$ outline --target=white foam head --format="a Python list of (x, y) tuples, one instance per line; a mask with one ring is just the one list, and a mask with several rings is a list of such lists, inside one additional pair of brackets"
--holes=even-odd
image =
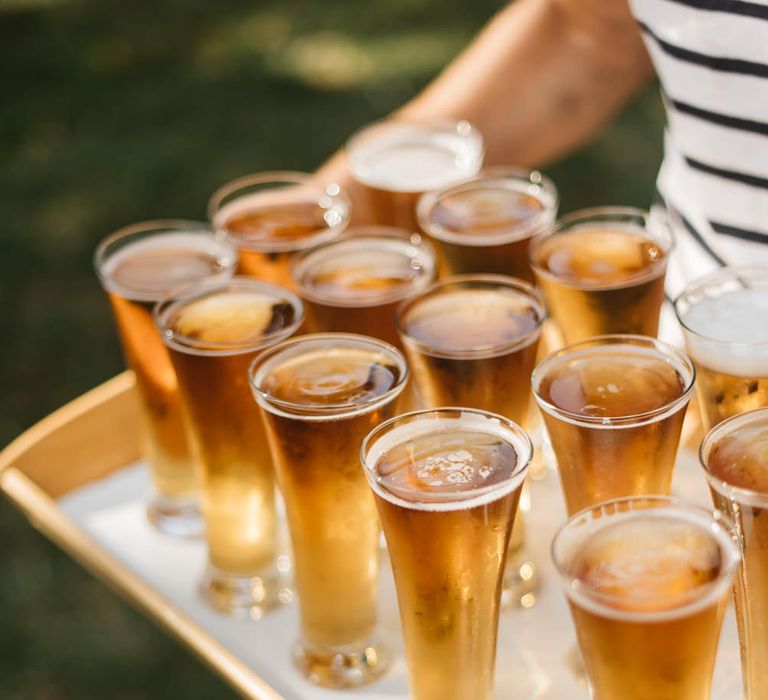
[(741, 288), (732, 290), (716, 297), (705, 297), (690, 306), (681, 316), (685, 331), (687, 345), (690, 353), (696, 362), (710, 369), (734, 376), (768, 377), (768, 289)]
[(468, 122), (435, 125), (401, 122), (386, 122), (372, 125), (360, 132), (349, 141), (348, 148), (349, 166), (354, 178), (369, 186), (387, 191), (419, 193), (444, 187), (476, 175), (482, 164), (484, 148), (481, 136)]

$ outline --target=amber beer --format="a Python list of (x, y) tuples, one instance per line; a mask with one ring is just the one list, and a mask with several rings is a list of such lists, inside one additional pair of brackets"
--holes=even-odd
[(697, 393), (704, 426), (709, 429), (725, 419), (743, 412), (768, 405), (768, 267), (727, 267), (698, 279), (688, 286), (675, 302), (675, 311), (684, 330), (687, 349), (697, 367)]
[(470, 409), (448, 408), (407, 413), (379, 426), (363, 441), (362, 461), (378, 507), (393, 568), (404, 635), (410, 694), (416, 700), (488, 700), (492, 697), (501, 582), (509, 539), (522, 485), (532, 454), (531, 442), (521, 428), (502, 416)]
[(292, 172), (266, 172), (240, 178), (223, 186), (213, 194), (208, 205), (209, 218), (216, 230), (234, 245), (239, 251), (238, 273), (291, 289), (293, 284), (290, 272), (290, 262), (293, 254), (338, 237), (347, 226), (349, 217), (349, 202), (337, 184), (317, 182), (310, 174)]
[(349, 230), (350, 237), (324, 244), (298, 256), (293, 267), (294, 281), (307, 309), (308, 329), (315, 332), (349, 332), (376, 337), (399, 347), (400, 341), (396, 326), (396, 310), (403, 300), (424, 289), (433, 281), (436, 270), (435, 255), (431, 245), (418, 234), (391, 227), (368, 227)]
[(676, 349), (653, 339), (640, 336), (618, 335), (599, 337), (567, 347), (551, 355), (538, 365), (532, 376), (533, 389), (554, 451), (568, 510), (570, 514), (604, 500), (626, 496), (669, 493), (673, 469), (685, 412), (694, 383), (695, 371), (689, 359)]
[(300, 300), (286, 289), (244, 278), (236, 278), (229, 282), (193, 287), (159, 304), (154, 313), (177, 374), (193, 450), (201, 472), (203, 511), (209, 555), (209, 567), (200, 590), (211, 605), (224, 612), (245, 613), (253, 620), (278, 603), (284, 586), (276, 566), (276, 525), (273, 469), (262, 422), (249, 390), (247, 371), (257, 352), (293, 334), (300, 325), (304, 314)]
[(660, 310), (664, 297), (664, 279), (668, 257), (672, 246), (671, 234), (665, 223), (643, 211), (630, 208), (598, 208), (579, 211), (560, 219), (552, 229), (533, 239), (530, 249), (531, 263), (538, 284), (542, 289), (552, 316), (567, 344), (598, 335), (622, 333), (656, 336)]
[(555, 536), (552, 549), (554, 561), (562, 577), (593, 696), (599, 700), (643, 700), (667, 698), (678, 700), (709, 700), (712, 675), (722, 621), (739, 555), (721, 515), (676, 499), (649, 497), (609, 501), (576, 514)]
[(701, 458), (716, 506), (733, 519), (743, 560), (735, 585), (736, 614), (739, 631), (744, 686), (746, 700), (759, 700), (768, 697), (768, 565), (768, 408), (760, 408), (725, 420), (707, 434), (701, 446)]
[(462, 181), (477, 174), (482, 165), (484, 153), (483, 139), (476, 128), (467, 121), (414, 122), (391, 120), (370, 124), (353, 135), (346, 145), (349, 172), (364, 192), (369, 219), (363, 223), (397, 226), (412, 231), (417, 230), (416, 203), (423, 193)]
[(537, 171), (503, 168), (489, 168), (471, 180), (427, 193), (420, 198), (417, 207), (418, 220), (421, 228), (436, 244), (440, 257), (441, 272), (444, 276), (473, 273), (489, 273), (509, 275), (532, 282), (533, 275), (529, 262), (529, 245), (532, 237), (553, 223), (557, 215), (558, 193), (552, 181)]
[(151, 468), (156, 494), (147, 512), (152, 523), (165, 533), (183, 535), (200, 534), (201, 526), (197, 502), (198, 485), (183, 428), (176, 375), (152, 317), (152, 309), (155, 303), (176, 289), (208, 279), (223, 280), (232, 276), (237, 260), (236, 251), (227, 244), (215, 238), (213, 231), (207, 224), (190, 221), (152, 221), (126, 227), (105, 238), (95, 250), (94, 265), (102, 285), (108, 294), (127, 364), (134, 371), (145, 424), (145, 449)]
[(352, 334), (315, 334), (282, 343), (260, 356), (250, 370), (252, 389), (263, 414), (279, 485), (284, 499), (294, 556), (295, 585), (299, 600), (301, 632), (294, 659), (301, 672), (312, 682), (329, 687), (349, 687), (364, 684), (380, 676), (390, 664), (387, 652), (377, 635), (377, 571), (379, 527), (374, 502), (359, 464), (359, 446), (365, 434), (393, 413), (394, 405), (407, 380), (407, 366), (400, 352), (384, 342)]
[(405, 303), (399, 311), (399, 328), (416, 384), (427, 407), (460, 405), (498, 413), (518, 423), (525, 422), (530, 396), (530, 380), (545, 314), (544, 302), (531, 286), (522, 281), (499, 275), (463, 275), (443, 280)]

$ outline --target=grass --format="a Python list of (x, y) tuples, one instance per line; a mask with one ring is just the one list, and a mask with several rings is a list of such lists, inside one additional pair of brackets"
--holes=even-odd
[[(0, 412), (0, 445), (55, 408), (121, 370), (122, 362), (106, 304), (91, 269), (92, 248), (105, 234), (125, 224), (155, 217), (203, 218), (208, 195), (219, 184), (238, 175), (270, 168), (311, 170), (361, 124), (383, 115), (415, 93), (464, 45), (500, 5), (486, 0), (470, 3), (412, 0), (324, 1), (167, 0), (127, 3), (86, 0), (0, 0), (0, 63), (3, 67), (4, 104), (0, 112), (0, 212), (0, 296), (6, 310), (6, 341), (0, 347), (0, 381), (5, 408)], [(35, 532), (9, 504), (0, 501), (0, 611), (0, 695), (7, 700), (137, 699), (234, 697), (234, 693), (191, 656)], [(563, 210), (604, 203), (648, 205), (661, 152), (661, 107), (651, 87), (592, 146), (548, 170), (561, 189)]]

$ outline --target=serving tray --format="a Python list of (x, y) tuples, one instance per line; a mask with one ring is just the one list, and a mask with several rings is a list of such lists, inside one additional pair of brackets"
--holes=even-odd
[[(160, 534), (146, 521), (144, 504), (150, 487), (148, 468), (139, 455), (139, 416), (132, 372), (125, 372), (64, 406), (21, 435), (0, 454), (0, 489), (25, 513), (33, 525), (192, 650), (245, 697), (260, 700), (403, 700), (408, 697), (394, 588), (385, 554), (381, 566), (380, 609), (382, 627), (398, 656), (391, 671), (381, 681), (361, 689), (336, 691), (311, 686), (291, 667), (290, 654), (298, 624), (296, 603), (287, 605), (257, 621), (224, 617), (205, 607), (196, 590), (207, 557), (203, 540), (181, 540)], [(586, 700), (589, 696), (578, 668), (572, 621), (549, 557), (549, 544), (556, 528), (566, 519), (557, 475), (544, 469), (542, 479), (530, 480), (531, 510), (526, 513), (527, 547), (542, 581), (532, 608), (504, 610), (501, 615), (497, 661), (496, 695), (501, 700)], [(742, 697), (737, 640), (733, 611), (728, 610), (721, 638), (712, 697), (716, 700), (737, 700)], [(694, 410), (690, 411), (676, 470), (672, 493), (709, 504), (709, 496), (694, 453), (699, 439)]]

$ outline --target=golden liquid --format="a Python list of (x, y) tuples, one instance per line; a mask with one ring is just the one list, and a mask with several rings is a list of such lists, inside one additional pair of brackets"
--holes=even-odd
[[(247, 369), (261, 348), (201, 354), (173, 348), (171, 352), (189, 422), (191, 441), (200, 467), (202, 486), (202, 506), (211, 565), (220, 571), (233, 575), (254, 576), (272, 565), (276, 554), (276, 526), (273, 470), (263, 424), (248, 383)], [(253, 344), (260, 338), (288, 327), (295, 321), (295, 309), (285, 300), (259, 293), (221, 291), (172, 308), (166, 323), (174, 332), (195, 340), (199, 349), (208, 343)]]
[[(198, 485), (184, 430), (176, 376), (166, 348), (161, 339), (152, 316), (153, 305), (175, 289), (201, 281), (211, 275), (222, 273), (220, 262), (214, 253), (183, 245), (184, 234), (178, 237), (169, 233), (166, 244), (159, 244), (153, 239), (128, 245), (116, 255), (114, 265), (109, 262), (102, 271), (106, 278), (109, 298), (128, 366), (134, 370), (146, 427), (146, 448), (155, 487), (161, 496), (187, 498), (197, 492)], [(126, 297), (116, 289), (141, 289), (142, 301)]]
[[(574, 423), (541, 410), (556, 458), (568, 510), (571, 514), (603, 500), (633, 495), (668, 494), (686, 406), (685, 401), (669, 416), (635, 427), (607, 427)], [(541, 398), (558, 408), (585, 417), (619, 418), (656, 410), (682, 397), (685, 385), (680, 373), (663, 359), (649, 352), (610, 348), (589, 354), (579, 353), (554, 366), (540, 381), (538, 391)]]
[[(461, 430), (420, 435), (385, 452), (374, 467), (383, 493), (375, 493), (395, 578), (404, 637), (411, 697), (415, 700), (486, 700), (492, 696), (501, 583), (507, 548), (521, 488), (484, 503), (466, 508), (440, 509), (440, 504), (456, 500), (456, 494), (507, 480), (516, 468), (518, 455), (509, 443), (492, 434)], [(408, 502), (420, 503), (435, 501), (435, 509), (408, 507)], [(388, 499), (387, 493), (405, 501), (405, 505)]]
[[(294, 290), (294, 285), (290, 271), (290, 264), (294, 250), (301, 249), (305, 240), (328, 228), (325, 218), (328, 211), (315, 202), (293, 202), (288, 203), (262, 204), (247, 208), (245, 204), (216, 224), (226, 230), (232, 242), (239, 250), (239, 260), (238, 273), (276, 284)], [(285, 245), (295, 243), (295, 249), (284, 250)], [(278, 249), (270, 253), (270, 243)]]
[[(569, 572), (590, 590), (603, 595), (599, 605), (585, 604), (576, 597), (569, 600), (580, 646), (596, 700), (644, 700), (668, 698), (676, 700), (709, 700), (712, 673), (728, 591), (725, 587), (720, 596), (708, 603), (685, 610), (685, 604), (696, 599), (702, 588), (718, 579), (723, 565), (721, 548), (716, 539), (701, 526), (672, 515), (648, 514), (621, 516), (592, 535), (574, 554), (568, 566)], [(638, 613), (647, 613), (648, 619), (630, 617)]]
[(407, 240), (379, 243), (372, 241), (366, 249), (351, 239), (338, 245), (335, 254), (318, 259), (315, 264), (309, 259), (299, 282), (307, 313), (307, 326), (310, 332), (350, 332), (377, 338), (400, 348), (400, 340), (396, 325), (396, 311), (400, 304), (411, 292), (423, 287), (430, 281), (434, 273), (432, 266), (424, 267), (421, 260), (408, 253), (413, 248)]
[[(735, 598), (742, 659), (743, 675), (747, 700), (757, 700), (768, 697), (768, 599), (765, 594), (768, 589), (768, 509), (731, 500), (713, 489), (712, 493), (716, 507), (730, 516), (739, 535), (743, 559), (735, 580)], [(760, 422), (744, 426), (720, 439), (711, 447), (707, 460), (708, 468), (715, 477), (731, 485), (768, 495), (768, 417)]]
[[(445, 240), (441, 237), (432, 237), (441, 256), (441, 271), (446, 275), (469, 273), (492, 273), (509, 275), (529, 281), (534, 281), (528, 258), (530, 237), (535, 231), (522, 232), (520, 237), (514, 238), (515, 231), (530, 225), (544, 210), (544, 203), (538, 198), (514, 189), (489, 186), (485, 188), (472, 188), (442, 197), (429, 213), (429, 223), (453, 234), (458, 234), (465, 240), (460, 243), (454, 240)], [(514, 239), (508, 242), (491, 245), (478, 245), (472, 238), (491, 234), (503, 236), (506, 232)]]
[(598, 335), (622, 333), (656, 336), (660, 309), (664, 298), (665, 253), (658, 243), (641, 234), (616, 231), (578, 229), (574, 231), (550, 236), (533, 252), (536, 278), (546, 298), (552, 317), (556, 322), (567, 344)]
[[(403, 314), (401, 323), (405, 334), (404, 343), (414, 379), (426, 407), (459, 406), (482, 409), (501, 414), (517, 423), (524, 423), (527, 414), (530, 395), (530, 378), (537, 351), (539, 336), (535, 331), (540, 323), (540, 313), (523, 295), (502, 289), (448, 289), (412, 304)], [(463, 351), (472, 354), (464, 358), (440, 356)], [(526, 346), (518, 347), (515, 343), (532, 334)], [(499, 347), (514, 345), (512, 350), (498, 352)]]
[(731, 375), (708, 368), (697, 362), (697, 391), (704, 427), (707, 431), (727, 418), (757, 408), (768, 406), (768, 377), (748, 377)]
[(285, 503), (294, 556), (295, 586), (299, 600), (302, 636), (304, 643), (317, 649), (357, 647), (369, 639), (377, 623), (377, 580), (379, 524), (373, 499), (360, 465), (359, 447), (366, 434), (393, 413), (393, 401), (368, 412), (364, 407), (396, 385), (400, 378), (400, 369), (376, 351), (336, 345), (326, 351), (310, 351), (274, 366), (264, 378), (261, 387), (278, 400), (290, 401), (310, 413), (321, 407), (358, 405), (362, 411), (353, 417), (325, 420), (302, 419), (301, 415), (285, 416), (262, 410), (280, 487)]

